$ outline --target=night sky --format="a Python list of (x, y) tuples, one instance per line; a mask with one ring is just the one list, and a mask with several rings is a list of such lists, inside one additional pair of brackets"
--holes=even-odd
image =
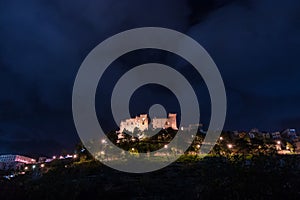
[[(121, 31), (133, 28), (151, 26), (171, 28), (189, 35), (203, 46), (215, 61), (222, 75), (226, 89), (228, 101), (228, 109), (225, 130), (248, 130), (255, 127), (267, 131), (281, 130), (285, 128), (296, 128), (300, 130), (300, 18), (300, 1), (294, 0), (153, 0), (97, 0), (93, 1), (79, 0), (0, 0), (0, 153), (42, 153), (49, 155), (63, 151), (71, 151), (79, 140), (73, 122), (71, 106), (72, 87), (77, 72), (83, 60), (94, 47), (107, 38)], [(99, 84), (102, 88), (97, 95), (97, 112), (106, 112), (110, 107), (109, 100), (113, 82), (134, 65), (151, 61), (155, 61), (171, 65), (187, 76), (196, 88), (200, 103), (202, 122), (207, 126), (210, 116), (210, 101), (205, 84), (199, 77), (194, 77), (191, 67), (183, 60), (166, 52), (149, 50), (133, 52), (120, 58), (112, 64), (107, 72), (107, 77), (102, 79)], [(151, 103), (158, 103), (162, 96), (171, 96), (165, 89), (150, 85), (143, 95), (137, 91), (135, 95), (137, 103), (132, 103), (131, 107), (132, 115), (147, 111)], [(109, 129), (116, 128), (108, 111), (106, 116), (99, 117), (99, 121)], [(175, 103), (170, 105), (170, 111), (176, 111), (177, 101), (167, 101)], [(144, 104), (140, 100), (141, 96), (148, 97)]]

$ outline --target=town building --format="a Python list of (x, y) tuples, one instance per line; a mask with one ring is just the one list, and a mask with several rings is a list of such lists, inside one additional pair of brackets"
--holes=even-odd
[(273, 132), (275, 133), (271, 133), (272, 139), (281, 139), (281, 135), (280, 132)]
[(266, 132), (262, 132), (262, 135), (263, 139), (270, 139), (271, 138), (270, 133)]
[(293, 139), (297, 138), (296, 130), (294, 129), (285, 129), (285, 130), (281, 132), (281, 136), (285, 138), (289, 138)]
[(22, 167), (23, 165), (28, 164), (35, 164), (36, 162), (36, 160), (35, 159), (24, 156), (18, 155), (14, 155), (8, 154), (10, 155), (0, 155), (0, 169), (3, 170), (17, 169)]
[(192, 131), (199, 132), (204, 131), (202, 129), (203, 125), (201, 124), (190, 124), (189, 126), (185, 127), (181, 126), (183, 127), (180, 127), (180, 130), (183, 131)]

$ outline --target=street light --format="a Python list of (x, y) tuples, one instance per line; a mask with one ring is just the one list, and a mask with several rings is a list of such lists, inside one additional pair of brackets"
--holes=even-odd
[(233, 146), (232, 144), (231, 144), (229, 144), (227, 145), (230, 150)]
[(281, 141), (277, 141), (277, 144), (280, 145), (281, 143)]

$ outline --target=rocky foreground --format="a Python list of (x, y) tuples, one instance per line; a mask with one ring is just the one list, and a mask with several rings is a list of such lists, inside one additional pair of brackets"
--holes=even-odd
[(300, 157), (296, 155), (288, 156), (278, 156), (243, 158), (238, 156), (229, 158), (221, 157), (207, 157), (200, 159), (194, 156), (188, 156), (183, 158), (179, 161), (159, 171), (143, 174), (132, 174), (116, 171), (107, 167), (96, 161), (81, 161), (77, 162), (65, 161), (59, 161), (48, 166), (41, 171), (37, 171), (18, 176), (11, 180), (1, 179), (0, 184), (0, 199), (89, 199), (93, 198), (102, 199), (275, 199), (300, 199)]

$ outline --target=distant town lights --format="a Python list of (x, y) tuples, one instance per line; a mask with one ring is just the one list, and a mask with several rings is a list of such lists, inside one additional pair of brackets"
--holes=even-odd
[(168, 147), (168, 145), (164, 145), (164, 148), (167, 149)]
[(233, 146), (232, 144), (231, 144), (229, 144), (227, 145), (230, 150)]
[(223, 137), (218, 138), (221, 140), (223, 140)]
[(69, 155), (69, 153), (66, 157), (65, 155), (65, 158), (73, 158), (73, 155)]

